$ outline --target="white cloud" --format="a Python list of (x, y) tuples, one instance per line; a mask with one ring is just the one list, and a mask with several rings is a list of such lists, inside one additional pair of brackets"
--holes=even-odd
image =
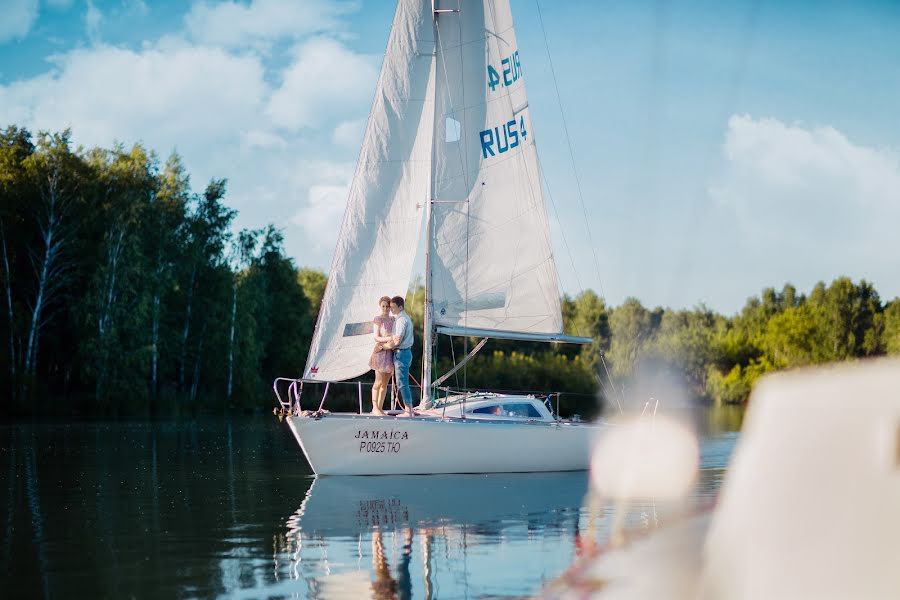
[(31, 29), (38, 15), (38, 0), (6, 0), (2, 9), (2, 18), (0, 18), (0, 44), (17, 39), (21, 39), (25, 37)]
[(292, 131), (304, 128), (318, 128), (344, 115), (365, 112), (371, 101), (378, 69), (374, 57), (366, 57), (354, 52), (335, 40), (321, 37), (306, 41), (295, 49), (295, 60), (284, 72), (281, 87), (275, 91), (267, 108), (267, 114), (275, 124)]
[(75, 127), (77, 139), (86, 144), (108, 145), (114, 140), (134, 141), (142, 140), (154, 148), (168, 149), (176, 145), (207, 144), (238, 135), (253, 124), (266, 92), (262, 68), (257, 58), (231, 55), (218, 49), (188, 47), (145, 50), (141, 52), (106, 46), (76, 50), (57, 58), (55, 71), (36, 78), (0, 87), (0, 113), (12, 115), (12, 121), (33, 128), (58, 130), (70, 126)]
[(355, 119), (357, 120), (344, 121), (340, 122), (335, 128), (332, 134), (332, 141), (336, 144), (340, 146), (352, 149), (358, 149), (362, 142), (367, 119)]
[(123, 0), (123, 4), (126, 11), (133, 14), (137, 14), (142, 16), (146, 16), (149, 12), (149, 8), (144, 0)]
[[(790, 126), (771, 118), (755, 120), (747, 116), (735, 116), (730, 119), (724, 150), (729, 165), (725, 177), (711, 188), (712, 198), (736, 211), (744, 225), (752, 229), (762, 227), (772, 235), (795, 235), (799, 232), (818, 234), (831, 229), (837, 234), (848, 226), (874, 226), (886, 213), (896, 213), (900, 207), (900, 160), (896, 154), (854, 144), (832, 126), (808, 129), (798, 126)], [(783, 224), (791, 227), (771, 227), (786, 216), (790, 218)]]
[(192, 39), (202, 43), (229, 46), (251, 46), (281, 38), (296, 39), (309, 34), (336, 30), (340, 28), (340, 16), (355, 9), (354, 4), (333, 2), (325, 0), (253, 0), (248, 4), (230, 1), (214, 4), (204, 0), (194, 3), (184, 20), (186, 29)]
[(283, 137), (269, 131), (255, 129), (248, 132), (242, 136), (242, 145), (245, 151), (251, 151), (255, 149), (264, 149), (268, 148), (283, 149), (288, 148), (288, 143)]
[[(349, 192), (349, 186), (343, 185), (317, 184), (310, 187), (306, 206), (295, 213), (291, 219), (291, 223), (302, 228), (312, 242), (313, 246), (318, 250), (331, 249), (340, 225)], [(324, 237), (322, 232), (327, 232)]]
[(93, 0), (87, 0), (87, 9), (84, 17), (86, 32), (88, 38), (92, 44), (97, 44), (100, 40), (100, 27), (104, 19), (103, 13), (94, 5)]
[(900, 217), (900, 157), (890, 150), (870, 148), (854, 143), (834, 127), (806, 127), (786, 124), (774, 118), (754, 119), (748, 116), (733, 116), (730, 120), (723, 150), (727, 162), (725, 170), (708, 191), (723, 219), (719, 229), (735, 230), (727, 224), (729, 219), (738, 227), (739, 239), (731, 239), (726, 243), (743, 245), (749, 250), (742, 260), (746, 269), (757, 271), (766, 278), (760, 285), (773, 285), (780, 281), (791, 281), (805, 288), (820, 279), (827, 281), (838, 275), (874, 280), (878, 288), (891, 294), (900, 291), (888, 289), (896, 279), (897, 258), (900, 254), (900, 237), (896, 233)]
[(348, 161), (344, 162), (321, 160), (298, 160), (294, 166), (292, 178), (293, 188), (299, 190), (307, 190), (306, 201), (292, 215), (289, 220), (291, 224), (298, 227), (304, 234), (297, 247), (302, 248), (311, 246), (320, 256), (329, 256), (334, 247), (349, 193), (353, 173), (355, 164)]

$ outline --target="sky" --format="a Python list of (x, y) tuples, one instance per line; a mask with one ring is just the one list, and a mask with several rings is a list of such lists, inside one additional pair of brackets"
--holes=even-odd
[[(555, 256), (562, 290), (572, 296), (590, 287), (615, 306), (631, 295), (651, 307), (689, 308), (702, 304), (726, 314), (737, 313), (749, 297), (790, 282), (802, 292), (843, 275), (872, 282), (886, 301), (900, 294), (900, 2), (869, 2), (732, 0), (604, 1), (511, 0), (535, 137), (549, 192)], [(328, 269), (393, 15), (393, 3), (386, 0), (159, 0), (0, 0), (0, 127), (15, 124), (34, 131), (72, 129), (74, 142), (85, 147), (140, 143), (163, 159), (177, 150), (198, 193), (213, 178), (228, 178), (227, 203), (239, 211), (235, 229), (275, 224), (284, 230), (286, 250), (298, 265)]]

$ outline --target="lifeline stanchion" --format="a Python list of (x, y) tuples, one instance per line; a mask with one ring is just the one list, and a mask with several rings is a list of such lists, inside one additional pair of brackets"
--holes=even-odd
[(391, 409), (392, 411), (396, 410), (397, 406), (397, 393), (396, 382), (392, 373), (390, 382), (391, 390)]
[(318, 410), (320, 413), (323, 409), (325, 401), (326, 400), (330, 385), (330, 382), (326, 382), (326, 385), (322, 400), (321, 401)]

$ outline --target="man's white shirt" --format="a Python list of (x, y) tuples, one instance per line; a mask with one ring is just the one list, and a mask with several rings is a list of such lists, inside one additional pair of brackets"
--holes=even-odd
[(414, 329), (411, 321), (404, 309), (395, 317), (394, 330), (393, 336), (400, 339), (397, 349), (411, 349), (414, 339)]

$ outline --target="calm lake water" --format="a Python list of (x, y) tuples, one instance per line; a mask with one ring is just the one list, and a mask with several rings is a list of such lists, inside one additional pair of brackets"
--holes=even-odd
[[(314, 479), (287, 427), (270, 416), (185, 423), (24, 424), (0, 426), (0, 548), (4, 598), (513, 598), (533, 595), (564, 571), (592, 540), (604, 541), (611, 518), (610, 506), (587, 501), (587, 473), (514, 475), (339, 478)], [(704, 505), (716, 494), (737, 436), (740, 415), (709, 413), (701, 443), (701, 473), (689, 505)], [(650, 501), (635, 504), (628, 513), (629, 528), (650, 529), (665, 521), (666, 507)]]

